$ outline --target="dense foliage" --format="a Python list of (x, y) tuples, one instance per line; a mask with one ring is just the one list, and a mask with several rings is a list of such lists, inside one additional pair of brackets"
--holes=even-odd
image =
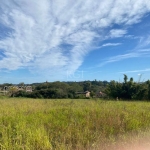
[(80, 93), (78, 92), (83, 93), (86, 91), (90, 91), (92, 97), (96, 96), (97, 93), (99, 93), (99, 91), (104, 91), (108, 83), (107, 81), (99, 81), (93, 80), (95, 81), (91, 81), (75, 82), (58, 82), (60, 81), (54, 82), (48, 82), (37, 84), (32, 84), (33, 90), (33, 92), (28, 93), (30, 92), (20, 91), (14, 93), (13, 96), (18, 97), (22, 97), (39, 98), (60, 98), (58, 99), (65, 98), (85, 98), (85, 95), (83, 94), (78, 94), (76, 93)]
[(105, 92), (108, 93), (106, 94), (112, 98), (115, 98), (131, 100), (150, 100), (150, 82), (149, 80), (145, 82), (139, 83), (141, 82), (134, 82), (133, 78), (129, 78), (131, 79), (129, 81), (127, 75), (124, 75), (124, 82), (122, 83), (114, 81), (112, 81), (109, 83)]
[[(32, 92), (18, 91), (14, 88), (10, 89), (12, 91), (9, 91), (10, 96), (17, 97), (41, 98), (57, 98), (61, 99), (66, 98), (86, 98), (84, 92), (86, 91), (90, 91), (90, 94), (91, 98), (95, 98), (99, 97), (103, 98), (112, 99), (133, 100), (150, 100), (150, 82), (149, 80), (145, 82), (134, 82), (133, 78), (128, 79), (127, 75), (124, 75), (124, 80), (123, 82), (111, 81), (110, 82), (104, 81), (98, 81), (96, 80), (92, 81), (72, 82), (62, 82), (56, 81), (58, 82), (53, 82), (35, 83), (31, 84), (33, 90)], [(0, 87), (12, 85), (10, 84), (2, 84), (4, 85), (0, 85)], [(99, 96), (100, 92), (104, 93), (102, 94), (104, 95)], [(20, 83), (21, 86), (25, 83)]]

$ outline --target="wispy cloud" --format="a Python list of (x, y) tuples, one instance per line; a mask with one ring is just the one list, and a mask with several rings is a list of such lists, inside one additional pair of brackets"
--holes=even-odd
[(127, 31), (125, 30), (117, 29), (114, 29), (110, 30), (110, 37), (112, 38), (116, 38), (121, 37), (127, 33)]
[[(132, 70), (128, 71), (118, 72), (119, 73), (134, 73), (145, 72), (149, 72), (150, 70), (150, 68), (145, 68), (147, 69), (137, 70)], [(140, 75), (142, 74), (137, 74)]]
[[(22, 1), (15, 0), (11, 1), (1, 1), (0, 10), (1, 15), (0, 18), (0, 22), (4, 27), (9, 29), (8, 33), (0, 41), (0, 49), (5, 56), (0, 61), (0, 69), (4, 69), (13, 70), (21, 68), (25, 68), (39, 72), (51, 74), (58, 74), (68, 71), (72, 73), (76, 71), (82, 63), (86, 54), (87, 54), (91, 51), (90, 47), (96, 39), (103, 42), (103, 36), (108, 36), (111, 38), (116, 38), (124, 36), (128, 33), (127, 29), (122, 30), (120, 29), (109, 29), (114, 24), (119, 24), (124, 26), (133, 24), (139, 22), (144, 14), (150, 11), (150, 2), (146, 0), (136, 0), (136, 4), (134, 0), (127, 1), (117, 0), (116, 1), (110, 0), (103, 1), (95, 0), (86, 0), (88, 1), (80, 0), (76, 1), (70, 0), (44, 0), (40, 1), (34, 0), (20, 0)], [(138, 57), (138, 54), (131, 53), (131, 54), (120, 55), (110, 59), (104, 63), (104, 64), (132, 57)], [(120, 43), (107, 43), (102, 46), (115, 46), (120, 45)], [(105, 35), (103, 31), (106, 29), (110, 31)], [(66, 49), (65, 44), (70, 45), (70, 49)]]
[(125, 54), (114, 56), (108, 58), (104, 60), (102, 60), (104, 61), (97, 66), (100, 67), (110, 63), (121, 61), (127, 59), (133, 58), (144, 57), (150, 56), (149, 52), (150, 50), (150, 49), (147, 49), (145, 50), (142, 49), (137, 51), (127, 53)]
[(106, 43), (102, 45), (102, 47), (113, 46), (117, 46), (123, 44), (121, 43)]
[(123, 43), (104, 43), (106, 44), (102, 44), (101, 46), (91, 46), (91, 49), (95, 49), (93, 50), (98, 49), (99, 49), (107, 47), (112, 47), (121, 45)]
[(144, 48), (149, 48), (150, 46), (150, 36), (146, 36), (148, 37), (141, 37), (138, 45), (137, 48), (141, 49)]

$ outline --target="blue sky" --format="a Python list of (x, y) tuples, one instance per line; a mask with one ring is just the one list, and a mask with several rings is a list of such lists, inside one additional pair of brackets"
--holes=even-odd
[(70, 81), (97, 80), (109, 80), (123, 81), (123, 74), (126, 74), (138, 81), (141, 75), (141, 82), (150, 79), (150, 0), (107, 0), (103, 1), (97, 0), (47, 0), (0, 0), (0, 79), (0, 83), (16, 83), (23, 82), (28, 83), (50, 81)]

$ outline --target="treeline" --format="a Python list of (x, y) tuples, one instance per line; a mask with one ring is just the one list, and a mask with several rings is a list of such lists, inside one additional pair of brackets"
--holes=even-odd
[(93, 80), (95, 81), (91, 81), (75, 82), (58, 82), (60, 81), (54, 82), (48, 82), (37, 84), (32, 84), (33, 90), (33, 92), (18, 91), (12, 94), (11, 95), (11, 96), (16, 97), (21, 97), (38, 98), (74, 98), (85, 98), (85, 95), (83, 94), (78, 94), (86, 91), (90, 91), (92, 97), (96, 96), (97, 93), (99, 93), (99, 91), (105, 91), (105, 89), (109, 83), (110, 82), (105, 81), (101, 81)]
[[(128, 79), (127, 75), (124, 75), (124, 79), (123, 82), (111, 81), (110, 82), (104, 81), (98, 81), (96, 80), (92, 81), (72, 82), (62, 82), (56, 81), (58, 82), (53, 82), (35, 83), (31, 84), (33, 91), (31, 92), (25, 92), (24, 90), (18, 91), (17, 91), (13, 89), (10, 91), (9, 95), (15, 97), (19, 97), (40, 98), (50, 98), (54, 99), (71, 98), (86, 98), (84, 93), (86, 91), (90, 91), (90, 94), (91, 98), (96, 98), (98, 97), (110, 99), (133, 100), (150, 100), (150, 82), (149, 80), (145, 82), (135, 82), (132, 78)], [(5, 84), (1, 85), (0, 86), (0, 87), (4, 87), (5, 86), (3, 85), (7, 86), (12, 84)], [(22, 83), (18, 85), (24, 85), (24, 83)], [(99, 94), (102, 93), (101, 95)]]
[(133, 78), (128, 79), (127, 75), (124, 75), (124, 82), (122, 83), (114, 81), (111, 81), (108, 85), (105, 91), (107, 95), (111, 98), (130, 100), (150, 100), (150, 82), (149, 80), (145, 82), (140, 83), (134, 82)]

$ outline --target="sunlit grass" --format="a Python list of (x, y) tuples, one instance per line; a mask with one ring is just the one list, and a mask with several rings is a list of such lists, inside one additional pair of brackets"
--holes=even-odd
[(9, 99), (8, 98), (0, 100), (0, 149), (13, 150), (69, 150), (76, 149), (80, 150), (87, 149), (95, 149), (101, 146), (101, 149), (105, 149), (104, 144), (109, 142), (114, 143), (119, 139), (126, 139), (133, 134), (137, 136), (144, 134), (149, 130), (150, 124), (150, 103), (146, 102), (127, 102), (113, 101), (91, 100), (64, 100), (24, 99), (20, 98), (16, 99), (15, 98)]

